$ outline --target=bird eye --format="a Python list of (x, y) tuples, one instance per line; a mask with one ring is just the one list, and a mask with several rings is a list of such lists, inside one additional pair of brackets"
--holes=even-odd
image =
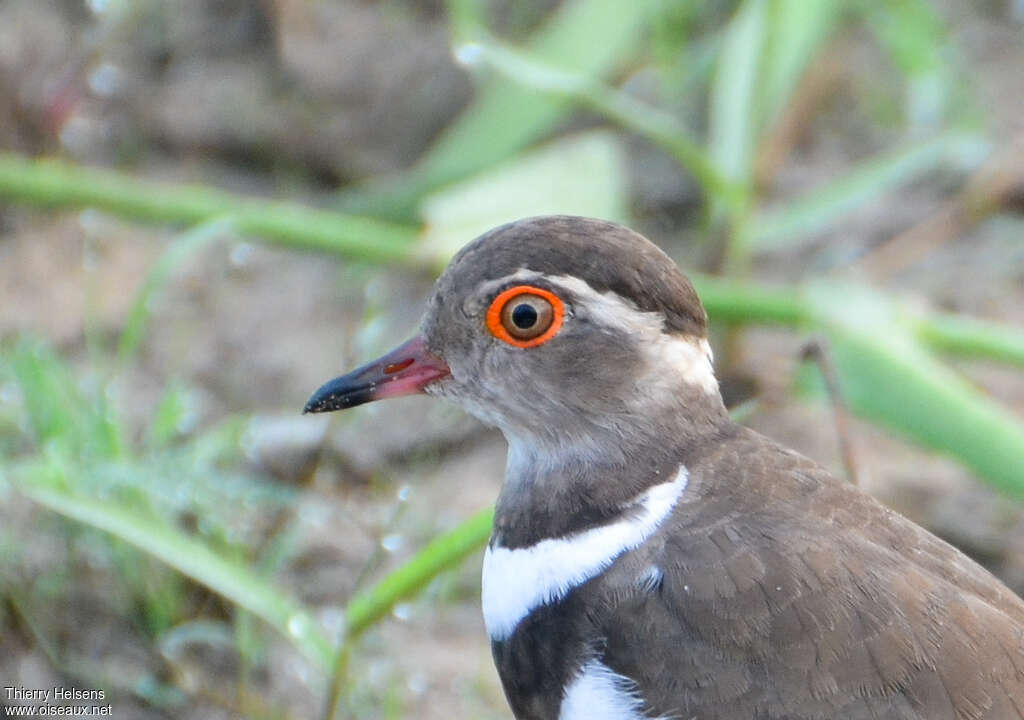
[(561, 326), (564, 315), (564, 305), (556, 295), (545, 289), (529, 286), (518, 286), (503, 291), (492, 302), (486, 316), (487, 327), (494, 336), (513, 345), (525, 348), (537, 346), (547, 341), (557, 333)]

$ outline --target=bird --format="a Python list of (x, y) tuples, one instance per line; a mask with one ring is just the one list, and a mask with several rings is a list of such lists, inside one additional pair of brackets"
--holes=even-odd
[(733, 421), (723, 403), (714, 371), (705, 310), (690, 280), (659, 247), (623, 225), (581, 216), (539, 216), (511, 222), (479, 236), (457, 253), (437, 281), (417, 336), (387, 355), (324, 384), (308, 401), (306, 412), (335, 411), (384, 398), (423, 393), (453, 402), (504, 434), (508, 445), (506, 467), (482, 568), (481, 606), (494, 661), (510, 708), (517, 720), (1005, 720), (1024, 718), (1024, 602), (978, 563), (822, 466)]

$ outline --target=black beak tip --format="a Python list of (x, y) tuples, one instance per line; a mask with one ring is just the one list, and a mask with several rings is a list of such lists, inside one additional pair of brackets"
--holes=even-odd
[(367, 403), (374, 399), (374, 387), (350, 387), (338, 388), (336, 381), (331, 381), (314, 393), (304, 406), (302, 414), (309, 414), (329, 412), (346, 409)]
[(326, 401), (330, 396), (325, 394), (318, 390), (318, 391), (311, 396), (304, 406), (302, 411), (302, 415), (325, 412), (328, 410)]

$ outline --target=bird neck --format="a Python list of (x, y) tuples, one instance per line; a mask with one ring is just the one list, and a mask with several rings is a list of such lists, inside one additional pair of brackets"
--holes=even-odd
[(497, 503), (492, 544), (509, 548), (526, 547), (549, 538), (560, 538), (613, 522), (632, 510), (638, 497), (651, 487), (671, 481), (695, 454), (701, 454), (735, 428), (723, 406), (719, 411), (712, 408), (695, 419), (691, 413), (683, 421), (669, 417), (647, 417), (645, 423), (627, 423), (627, 429), (613, 425), (574, 434), (567, 431), (557, 437), (521, 436), (507, 434), (509, 449), (505, 480)]

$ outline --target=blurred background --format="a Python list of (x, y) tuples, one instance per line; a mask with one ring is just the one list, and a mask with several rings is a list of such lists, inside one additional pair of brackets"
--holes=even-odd
[[(422, 397), (397, 400), (326, 417), (298, 414), (319, 384), (410, 337), (437, 272), (457, 248), (493, 225), (534, 213), (576, 213), (621, 220), (651, 237), (693, 275), (709, 312), (722, 388), (736, 418), (820, 461), (973, 555), (1020, 593), (1024, 584), (1024, 128), (1024, 4), (1016, 0), (530, 0), (0, 0), (0, 687), (101, 689), (117, 718), (510, 718), (491, 662), (478, 607), (480, 553), (505, 462), (502, 438), (454, 409)], [(838, 386), (847, 412), (835, 412), (827, 380)], [(807, 361), (813, 341), (824, 349), (823, 362)], [(0, 706), (33, 705), (4, 693)]]

